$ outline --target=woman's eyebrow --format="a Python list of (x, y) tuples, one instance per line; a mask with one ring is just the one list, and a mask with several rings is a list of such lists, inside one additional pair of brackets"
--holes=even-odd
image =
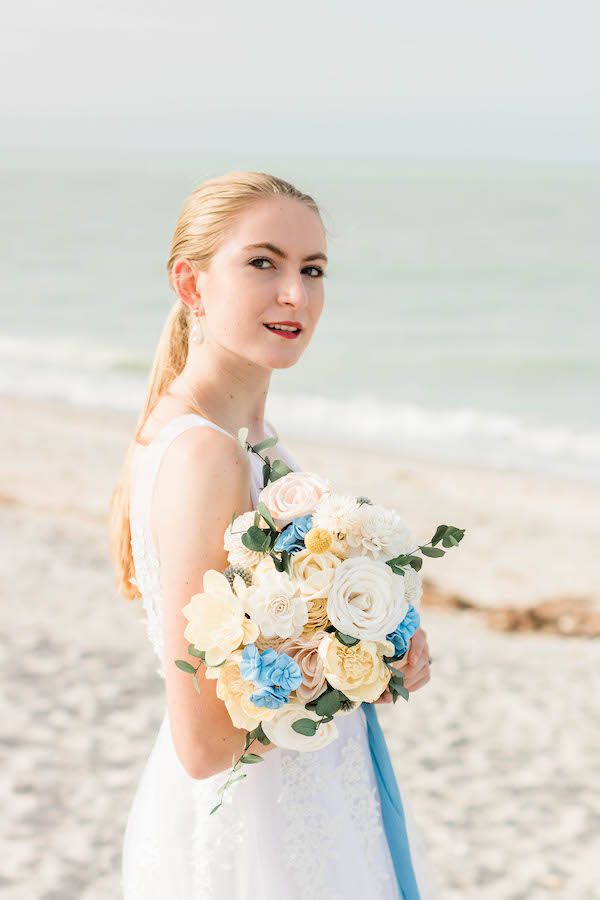
[[(264, 242), (260, 243), (255, 243), (247, 245), (242, 249), (249, 250), (259, 248), (266, 248), (275, 254), (287, 260), (288, 256), (286, 252), (269, 242)], [(328, 263), (328, 257), (323, 253), (318, 252), (305, 257), (304, 257), (303, 261), (311, 261), (317, 259), (321, 259)]]

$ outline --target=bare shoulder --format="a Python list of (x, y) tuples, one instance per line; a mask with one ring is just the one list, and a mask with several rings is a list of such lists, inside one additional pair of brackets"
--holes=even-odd
[(211, 509), (213, 516), (223, 510), (223, 514), (230, 515), (230, 508), (250, 508), (250, 462), (246, 450), (231, 436), (209, 426), (200, 426), (188, 429), (179, 435), (166, 450), (157, 473), (151, 519), (152, 530), (157, 548), (162, 543), (164, 548), (164, 526), (166, 522), (177, 523), (188, 528), (199, 515), (206, 519), (206, 509)]

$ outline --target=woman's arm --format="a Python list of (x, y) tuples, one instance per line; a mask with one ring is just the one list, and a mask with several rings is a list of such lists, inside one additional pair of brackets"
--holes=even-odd
[[(244, 750), (245, 731), (234, 727), (224, 704), (216, 695), (216, 680), (205, 679), (203, 665), (197, 670), (201, 696), (195, 691), (190, 675), (181, 671), (173, 661), (178, 658), (187, 659), (188, 641), (183, 637), (187, 621), (181, 611), (194, 593), (202, 592), (204, 571), (211, 568), (222, 572), (229, 563), (223, 545), (223, 534), (234, 512), (238, 515), (250, 509), (250, 462), (245, 450), (228, 436), (208, 427), (191, 428), (178, 437), (165, 454), (157, 478), (153, 512), (155, 516), (164, 600), (164, 629), (166, 696), (174, 746), (182, 765), (193, 778), (207, 778), (230, 767), (233, 755), (237, 758)], [(252, 753), (263, 754), (273, 747), (255, 742), (252, 746)]]

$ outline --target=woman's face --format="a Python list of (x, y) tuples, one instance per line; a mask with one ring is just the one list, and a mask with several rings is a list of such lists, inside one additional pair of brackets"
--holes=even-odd
[[(325, 234), (319, 216), (299, 200), (283, 197), (257, 201), (228, 231), (223, 242), (213, 257), (208, 270), (198, 272), (196, 283), (204, 313), (201, 323), (205, 339), (263, 367), (274, 369), (291, 367), (307, 347), (322, 311), (324, 300), (323, 274), (327, 263)], [(265, 323), (294, 322), (302, 329), (295, 336), (270, 330)]]

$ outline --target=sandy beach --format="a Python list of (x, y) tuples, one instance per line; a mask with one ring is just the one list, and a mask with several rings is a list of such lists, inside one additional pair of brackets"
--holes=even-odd
[[(304, 468), (329, 475), (339, 490), (357, 490), (398, 510), (412, 525), (420, 540), (428, 541), (438, 523), (454, 524), (467, 530), (461, 547), (423, 565), (427, 586), (422, 615), (434, 661), (431, 682), (409, 699), (380, 710), (402, 789), (420, 827), (447, 900), (589, 900), (600, 897), (595, 868), (600, 846), (600, 722), (597, 699), (600, 689), (600, 580), (598, 563), (600, 487), (516, 474), (426, 464), (395, 456), (291, 441), (281, 437)], [(118, 897), (121, 840), (130, 802), (163, 714), (164, 696), (138, 605), (117, 597), (108, 557), (106, 523), (108, 503), (135, 420), (129, 414), (1, 398), (5, 439), (0, 450), (0, 511), (3, 609), (1, 660), (3, 672), (1, 798), (5, 811), (0, 833), (2, 895), (8, 900), (103, 900)]]

